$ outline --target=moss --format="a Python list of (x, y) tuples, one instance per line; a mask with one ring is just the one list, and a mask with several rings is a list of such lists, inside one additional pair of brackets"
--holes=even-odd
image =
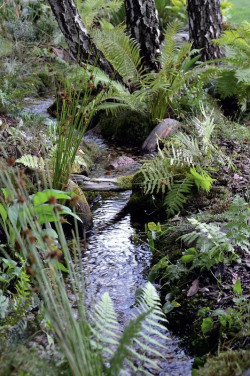
[(125, 176), (122, 176), (118, 178), (118, 185), (123, 188), (126, 189), (132, 189), (133, 182), (134, 178), (134, 175), (129, 175)]
[(135, 146), (140, 146), (151, 131), (153, 126), (148, 116), (144, 114), (134, 111), (126, 110), (121, 112), (116, 116), (112, 116), (104, 114), (100, 117), (100, 127), (102, 135), (107, 138), (115, 140), (118, 144), (122, 145)]
[(142, 190), (144, 179), (142, 172), (138, 171), (140, 172), (138, 172), (133, 175), (132, 186), (133, 191), (142, 191)]
[(248, 370), (250, 367), (250, 351), (238, 350), (240, 351), (232, 351), (222, 352), (219, 356), (208, 359), (204, 367), (198, 370), (197, 376), (228, 376), (243, 375), (243, 372)]

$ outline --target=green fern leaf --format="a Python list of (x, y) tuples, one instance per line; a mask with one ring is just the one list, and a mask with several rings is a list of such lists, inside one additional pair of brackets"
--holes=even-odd
[(33, 155), (27, 154), (16, 160), (17, 163), (20, 163), (27, 167), (31, 169), (42, 170), (46, 169), (45, 168), (45, 162), (43, 158), (42, 157), (38, 158), (38, 157)]
[(114, 11), (117, 11), (121, 7), (123, 2), (120, 0), (113, 0), (109, 1), (105, 0), (86, 0), (83, 2), (81, 2), (79, 7), (81, 16), (85, 25), (88, 29), (90, 29), (94, 22), (98, 20), (100, 17), (104, 17), (110, 13)]
[(104, 31), (98, 30), (93, 31), (93, 38), (98, 47), (101, 49), (105, 56), (111, 63), (118, 72), (123, 78), (128, 85), (132, 82), (139, 84), (140, 78), (142, 71), (143, 70), (139, 69), (141, 62), (138, 45), (136, 41), (130, 38), (124, 31), (124, 27), (118, 26), (113, 29)]
[(211, 178), (203, 169), (199, 168), (200, 173), (199, 171), (198, 173), (194, 166), (193, 168), (190, 169), (190, 173), (187, 174), (187, 175), (192, 181), (192, 178), (194, 182), (198, 189), (198, 191), (201, 187), (204, 191), (209, 192), (212, 184), (216, 179)]
[(108, 293), (105, 293), (95, 307), (93, 316), (92, 317), (93, 325), (91, 325), (91, 330), (94, 336), (92, 342), (93, 345), (96, 349), (107, 352), (112, 355), (114, 354), (114, 345), (117, 347), (120, 334), (120, 330), (118, 322), (116, 312), (115, 314), (113, 303)]
[(185, 179), (175, 182), (172, 188), (167, 194), (164, 201), (164, 206), (168, 207), (167, 208), (167, 215), (169, 216), (174, 214), (182, 209), (187, 200), (193, 186), (193, 180), (188, 177), (185, 178)]

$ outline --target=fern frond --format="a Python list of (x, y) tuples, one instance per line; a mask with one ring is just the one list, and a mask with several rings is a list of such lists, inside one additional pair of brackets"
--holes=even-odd
[(104, 293), (101, 298), (101, 299), (94, 308), (94, 312), (92, 318), (93, 323), (91, 326), (91, 331), (93, 335), (92, 343), (94, 347), (104, 353), (104, 352), (113, 355), (119, 343), (120, 332), (120, 328), (117, 320), (117, 316), (114, 310), (113, 303), (108, 293)]
[(212, 184), (216, 179), (211, 178), (200, 166), (199, 171), (198, 173), (194, 166), (193, 168), (190, 169), (190, 173), (187, 174), (187, 175), (192, 181), (192, 178), (194, 182), (198, 189), (198, 191), (201, 187), (204, 191), (209, 192)]
[(183, 31), (183, 24), (179, 21), (174, 21), (168, 25), (167, 29), (164, 35), (165, 37), (165, 42), (162, 49), (162, 54), (160, 60), (162, 67), (163, 70), (166, 70), (169, 65), (171, 64), (175, 54), (176, 54), (178, 50), (181, 42), (174, 39), (176, 33)]
[(152, 194), (155, 190), (157, 194), (161, 191), (164, 194), (166, 190), (166, 186), (171, 186), (173, 180), (173, 176), (170, 170), (169, 165), (169, 160), (164, 157), (164, 154), (159, 154), (152, 160), (146, 161), (141, 168), (141, 171), (144, 177), (145, 191), (146, 194)]
[(108, 14), (114, 11), (117, 11), (121, 7), (123, 2), (120, 0), (109, 0), (111, 1), (103, 0), (86, 0), (82, 2), (80, 8), (79, 6), (81, 16), (83, 20), (84, 24), (87, 28), (88, 29), (90, 29), (94, 22), (98, 20), (101, 17), (103, 17)]
[(177, 134), (173, 136), (173, 139), (176, 144), (175, 145), (177, 146), (179, 154), (181, 155), (184, 161), (191, 161), (198, 160), (203, 157), (202, 156), (202, 152), (199, 145), (198, 141), (196, 137), (193, 137), (182, 132), (178, 132)]
[(160, 349), (166, 347), (160, 343), (159, 338), (166, 340), (167, 338), (165, 334), (166, 329), (160, 322), (166, 321), (165, 317), (162, 311), (159, 297), (154, 287), (151, 283), (147, 283), (145, 287), (142, 290), (140, 297), (138, 298), (137, 315), (129, 324), (125, 329), (116, 352), (110, 362), (111, 367), (111, 375), (119, 375), (119, 370), (123, 369), (132, 368), (134, 375), (141, 371), (141, 374), (150, 375), (154, 375), (148, 369), (147, 371), (148, 366), (155, 370), (159, 369), (159, 367), (154, 359), (156, 354), (160, 358), (162, 355)]
[(41, 157), (37, 158), (39, 157), (33, 155), (27, 154), (16, 160), (16, 162), (23, 164), (26, 167), (37, 170), (44, 170), (45, 168), (45, 162), (43, 158)]
[(182, 209), (187, 200), (193, 186), (194, 185), (193, 180), (188, 177), (185, 178), (185, 179), (175, 182), (172, 188), (167, 194), (164, 201), (164, 206), (167, 206), (166, 211), (168, 216), (174, 214)]
[(94, 41), (114, 67), (123, 78), (127, 84), (131, 84), (131, 80), (135, 84), (139, 82), (142, 71), (140, 68), (141, 60), (139, 52), (139, 48), (137, 42), (129, 37), (125, 32), (123, 26), (116, 26), (114, 29), (102, 31), (100, 30), (95, 30), (93, 33), (93, 37)]

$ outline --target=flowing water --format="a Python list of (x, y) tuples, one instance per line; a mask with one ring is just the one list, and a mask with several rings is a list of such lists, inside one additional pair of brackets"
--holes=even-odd
[[(135, 231), (131, 222), (131, 217), (127, 205), (131, 192), (127, 191), (124, 192), (107, 194), (98, 196), (92, 209), (94, 221), (94, 225), (87, 239), (87, 244), (83, 256), (84, 266), (84, 272), (86, 276), (86, 282), (87, 296), (89, 301), (98, 300), (104, 292), (108, 291), (113, 301), (121, 326), (124, 326), (132, 316), (136, 290), (147, 282), (147, 274), (152, 261), (152, 253), (147, 245), (135, 245), (133, 241), (133, 235)], [(162, 370), (154, 376), (191, 376), (192, 359), (179, 347), (178, 339), (165, 330), (169, 339), (165, 341), (166, 349), (163, 353), (163, 360), (158, 361)], [(127, 150), (122, 148), (118, 149), (106, 144), (101, 138), (94, 135), (88, 134), (85, 139), (97, 142), (101, 148), (102, 152), (102, 161), (106, 161), (115, 155), (129, 155), (131, 158), (131, 150)], [(43, 102), (39, 101), (38, 103), (33, 102), (32, 108), (28, 110), (37, 113), (41, 113), (38, 108), (44, 110)], [(103, 176), (105, 172), (101, 162), (100, 167), (92, 172), (92, 176)], [(138, 160), (134, 167), (138, 167)]]

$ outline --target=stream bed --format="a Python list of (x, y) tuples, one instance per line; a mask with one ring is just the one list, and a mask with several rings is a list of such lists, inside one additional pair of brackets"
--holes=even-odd
[[(83, 255), (84, 270), (86, 282), (87, 296), (87, 301), (98, 300), (104, 292), (108, 291), (113, 301), (116, 312), (121, 326), (125, 326), (132, 317), (135, 298), (135, 293), (138, 288), (144, 286), (147, 281), (147, 276), (152, 260), (152, 255), (151, 251), (147, 245), (135, 245), (133, 241), (133, 235), (136, 231), (133, 227), (130, 214), (127, 205), (130, 197), (131, 191), (103, 194), (98, 196), (92, 208), (94, 225), (93, 228), (87, 238), (87, 243)], [(159, 360), (161, 371), (154, 376), (191, 376), (192, 360), (180, 347), (178, 339), (166, 330), (168, 338), (165, 343), (166, 349), (163, 353), (163, 359)], [(95, 177), (104, 175), (105, 171), (102, 162), (114, 156), (125, 155), (131, 157), (131, 149), (117, 148), (115, 146), (109, 145), (98, 136), (90, 132), (85, 139), (88, 141), (95, 141), (102, 150), (100, 163), (90, 176)], [(45, 108), (53, 101), (46, 99), (45, 100), (33, 101), (26, 110), (33, 113), (45, 114)], [(136, 163), (133, 168), (138, 168), (139, 163), (139, 159), (135, 156)], [(123, 172), (114, 172), (113, 175), (117, 176), (117, 174), (123, 175)]]

